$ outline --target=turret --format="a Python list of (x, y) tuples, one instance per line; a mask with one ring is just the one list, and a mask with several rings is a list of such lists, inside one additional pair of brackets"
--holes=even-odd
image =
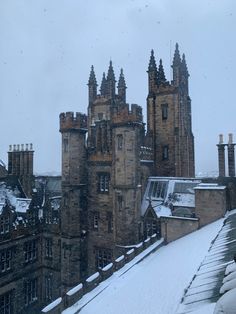
[(95, 74), (93, 65), (92, 64), (91, 68), (88, 84), (87, 84), (88, 86), (88, 90), (89, 104), (92, 104), (96, 98), (97, 96), (97, 85), (98, 87)]
[(149, 94), (151, 94), (155, 91), (157, 80), (157, 75), (158, 75), (156, 63), (154, 55), (154, 51), (152, 50), (151, 49), (151, 54), (149, 64), (147, 73), (148, 73), (149, 90)]
[(182, 65), (179, 50), (178, 43), (176, 43), (174, 56), (173, 61), (172, 67), (173, 69), (173, 84), (176, 86), (178, 86), (180, 82), (180, 78), (181, 66)]
[(115, 84), (116, 82), (113, 68), (112, 63), (112, 61), (110, 61), (109, 68), (108, 67), (107, 82), (107, 97), (110, 98), (114, 98), (115, 94)]
[(123, 102), (126, 103), (126, 84), (123, 72), (123, 68), (122, 70), (121, 68), (120, 75), (118, 83), (118, 95)]

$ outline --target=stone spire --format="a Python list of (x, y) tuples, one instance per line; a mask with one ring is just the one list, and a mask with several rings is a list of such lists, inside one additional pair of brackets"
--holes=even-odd
[(189, 74), (186, 61), (185, 56), (185, 54), (183, 54), (182, 57), (182, 73), (186, 75), (187, 76), (189, 76)]
[(92, 64), (89, 78), (88, 85), (88, 86), (95, 85), (97, 86), (97, 83), (95, 74), (94, 70), (94, 66)]
[(126, 84), (123, 72), (123, 70), (121, 67), (120, 75), (118, 83), (118, 94), (125, 104), (126, 100)]
[(89, 104), (92, 104), (96, 98), (97, 96), (97, 83), (95, 74), (93, 65), (92, 64), (90, 74), (88, 82), (88, 90)]
[(175, 51), (173, 61), (172, 67), (173, 69), (173, 83), (176, 87), (177, 86), (180, 84), (181, 74), (181, 65), (182, 67), (181, 59), (179, 51), (178, 43), (176, 43)]
[(100, 91), (102, 96), (106, 96), (107, 84), (106, 75), (105, 77), (105, 72), (103, 72), (103, 75), (101, 84)]
[(171, 66), (177, 66), (181, 64), (181, 60), (180, 56), (178, 43), (176, 43), (174, 56), (173, 61), (173, 65)]
[(107, 79), (107, 95), (109, 98), (113, 98), (115, 95), (115, 84), (116, 82), (113, 68), (112, 63), (112, 61), (110, 61), (108, 70)]
[(151, 50), (151, 54), (149, 64), (147, 73), (148, 73), (149, 91), (149, 95), (153, 94), (155, 92), (157, 81), (157, 77), (158, 73), (157, 72), (157, 68), (153, 50)]
[(148, 74), (149, 72), (153, 72), (157, 73), (157, 68), (155, 59), (154, 54), (154, 52), (152, 48), (151, 53), (148, 69)]
[(157, 78), (157, 84), (160, 85), (165, 83), (166, 81), (164, 70), (162, 62), (162, 59), (160, 59), (158, 71)]

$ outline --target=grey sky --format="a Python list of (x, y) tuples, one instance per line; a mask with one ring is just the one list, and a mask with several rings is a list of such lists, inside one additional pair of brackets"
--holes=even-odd
[(123, 67), (127, 85), (127, 102), (140, 104), (146, 113), (147, 79), (147, 69), (151, 48), (155, 51), (156, 60), (162, 57), (167, 78), (170, 79), (170, 58), (172, 62), (175, 41), (179, 43), (181, 53), (185, 53), (190, 75), (190, 95), (192, 99), (193, 127), (195, 142), (196, 171), (217, 171), (217, 154), (216, 145), (219, 133), (226, 135), (231, 132), (236, 136), (235, 109), (235, 100), (236, 46), (235, 41), (236, 19), (236, 1), (232, 0), (151, 0), (147, 1), (135, 0), (92, 0), (83, 1), (77, 0), (0, 0), (0, 159), (7, 161), (8, 144), (34, 143), (35, 152), (35, 172), (59, 171), (61, 158), (60, 147), (60, 135), (58, 131), (58, 116), (61, 111), (79, 111), (86, 112), (87, 102), (87, 83), (91, 65), (94, 64), (97, 80), (100, 85), (103, 70), (107, 72), (110, 57), (113, 63), (117, 78), (121, 67)]

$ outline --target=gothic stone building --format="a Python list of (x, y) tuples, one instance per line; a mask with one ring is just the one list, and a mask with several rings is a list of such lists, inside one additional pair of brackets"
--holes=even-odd
[(147, 131), (143, 122), (142, 108), (134, 103), (130, 107), (126, 102), (126, 85), (122, 69), (117, 86), (111, 61), (107, 75), (103, 75), (99, 94), (93, 66), (91, 70), (88, 84), (89, 100), (87, 115), (79, 113), (75, 114), (69, 112), (60, 114), (60, 130), (62, 137), (62, 157), (61, 200), (58, 196), (58, 186), (53, 192), (48, 188), (55, 185), (55, 181), (42, 177), (36, 181), (33, 175), (33, 151), (31, 147), (13, 146), (8, 152), (8, 176), (2, 164), (0, 168), (1, 179), (0, 192), (0, 313), (38, 313), (41, 308), (97, 270), (101, 268), (117, 257), (129, 246), (137, 243), (148, 234), (145, 225), (145, 218), (141, 210), (141, 202), (146, 186), (147, 179), (150, 175), (169, 176), (184, 176), (189, 177), (194, 175), (194, 161), (193, 138), (191, 127), (191, 104), (188, 92), (188, 72), (184, 57), (180, 58), (177, 45), (173, 63), (173, 82), (166, 81), (161, 61), (158, 69), (152, 52), (148, 69), (149, 92), (147, 99)]
[(173, 81), (167, 82), (161, 60), (158, 70), (152, 50), (148, 70), (149, 92), (147, 99), (147, 132), (145, 132), (141, 107), (133, 103), (130, 108), (126, 101), (126, 85), (122, 69), (116, 90), (116, 82), (112, 64), (110, 63), (107, 75), (103, 74), (100, 91), (98, 95), (96, 77), (92, 66), (88, 84), (88, 94), (89, 98), (88, 115), (69, 112), (60, 114), (60, 131), (62, 135), (62, 207), (61, 211), (62, 253), (62, 284), (65, 289), (76, 284), (86, 276), (103, 267), (119, 255), (123, 248), (136, 243), (142, 239), (144, 230), (141, 212), (141, 201), (148, 176), (155, 174), (162, 176), (182, 176), (189, 177), (194, 176), (194, 143), (191, 125), (191, 102), (188, 93), (188, 72), (184, 55), (181, 60), (177, 44), (173, 62)]

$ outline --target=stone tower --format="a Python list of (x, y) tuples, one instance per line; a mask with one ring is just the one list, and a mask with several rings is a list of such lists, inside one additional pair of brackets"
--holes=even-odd
[(32, 144), (25, 144), (27, 145), (21, 144), (22, 145), (17, 144), (19, 145), (10, 145), (8, 155), (8, 173), (9, 175), (13, 175), (18, 177), (20, 181), (24, 191), (27, 197), (31, 197), (32, 188), (33, 180), (33, 157), (34, 153)]
[(76, 115), (70, 112), (60, 114), (60, 131), (62, 135), (62, 195), (61, 218), (61, 277), (63, 290), (78, 283), (86, 274), (87, 258), (85, 234), (87, 222), (86, 211), (87, 210), (86, 199), (87, 182), (86, 161), (87, 153), (85, 145), (85, 137), (87, 130), (87, 116), (76, 112)]
[(194, 177), (195, 173), (194, 158), (194, 139), (192, 131), (191, 112), (191, 100), (189, 96), (188, 83), (189, 76), (184, 53), (181, 59), (179, 51), (178, 44), (176, 46), (172, 65), (173, 73), (173, 79), (170, 83), (166, 79), (161, 59), (158, 68), (157, 67), (153, 51), (152, 49), (148, 70), (148, 79), (149, 91), (147, 99), (147, 128), (148, 136), (152, 138), (152, 142), (154, 153), (154, 161), (155, 175), (162, 176)]

